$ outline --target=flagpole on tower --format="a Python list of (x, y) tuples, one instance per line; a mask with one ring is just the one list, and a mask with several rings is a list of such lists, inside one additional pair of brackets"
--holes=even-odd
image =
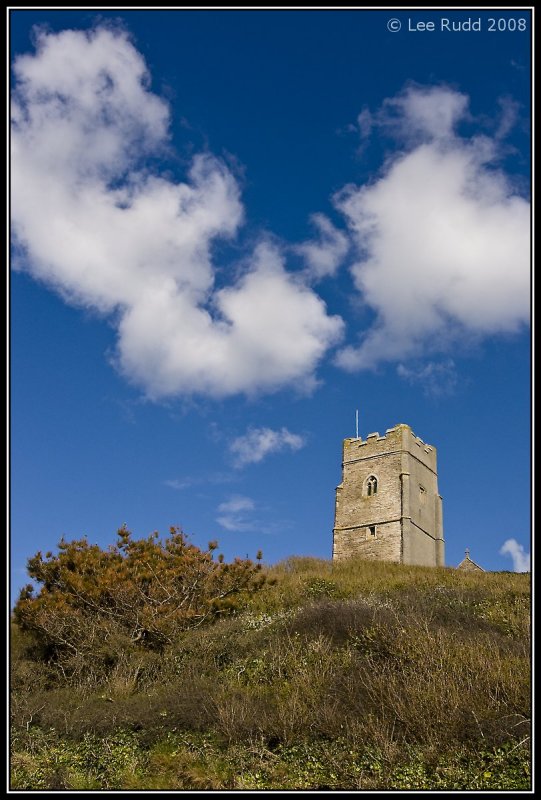
[(356, 410), (356, 439), (360, 438), (359, 437), (358, 426), (358, 410)]

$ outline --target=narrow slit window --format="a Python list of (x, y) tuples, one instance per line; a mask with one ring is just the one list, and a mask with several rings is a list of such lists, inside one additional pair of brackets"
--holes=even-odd
[(371, 496), (377, 493), (378, 486), (378, 482), (376, 477), (372, 475), (367, 480), (367, 496)]
[(368, 538), (376, 538), (376, 526), (374, 525), (368, 527)]

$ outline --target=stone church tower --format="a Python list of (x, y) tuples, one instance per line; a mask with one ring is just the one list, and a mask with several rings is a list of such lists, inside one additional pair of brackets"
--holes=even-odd
[(348, 438), (343, 441), (343, 478), (336, 490), (335, 521), (333, 532), (333, 559), (342, 559), (355, 555), (363, 558), (429, 566), (444, 566), (444, 547), (442, 517), (442, 499), (438, 492), (436, 450), (416, 436), (408, 425), (401, 424), (387, 430), (384, 436), (374, 433), (369, 434), (366, 440), (359, 438)]

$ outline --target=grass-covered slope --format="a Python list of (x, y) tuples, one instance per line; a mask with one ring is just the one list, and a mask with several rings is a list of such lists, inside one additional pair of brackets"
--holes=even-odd
[(120, 648), (106, 640), (84, 670), (64, 675), (31, 634), (14, 629), (12, 637), (12, 789), (242, 789), (529, 789), (530, 649), (530, 576), (508, 573), (469, 573), (443, 568), (423, 568), (353, 560), (337, 563), (299, 557), (265, 570), (271, 581), (228, 618), (184, 632), (160, 651), (144, 649), (138, 643)]

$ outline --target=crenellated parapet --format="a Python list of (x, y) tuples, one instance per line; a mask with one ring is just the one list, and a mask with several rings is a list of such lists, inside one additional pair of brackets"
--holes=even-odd
[(391, 452), (395, 451), (407, 451), (433, 471), (437, 473), (437, 452), (435, 447), (424, 442), (420, 437), (416, 436), (408, 424), (400, 424), (386, 430), (385, 436), (376, 432), (368, 434), (366, 439), (358, 438), (346, 438), (343, 442), (343, 463), (349, 463), (356, 460)]

